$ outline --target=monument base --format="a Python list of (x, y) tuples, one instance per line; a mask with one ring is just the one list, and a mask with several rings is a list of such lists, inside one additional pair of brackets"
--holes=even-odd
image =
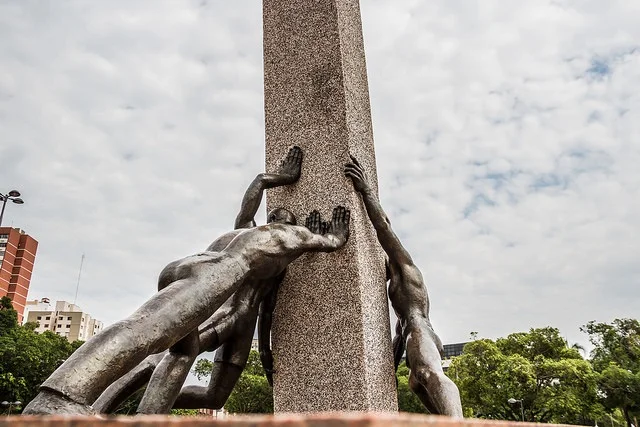
[(473, 419), (456, 419), (438, 416), (428, 416), (403, 413), (399, 414), (379, 413), (329, 413), (305, 416), (301, 415), (253, 416), (228, 416), (223, 420), (217, 420), (209, 416), (196, 417), (178, 416), (143, 416), (127, 417), (123, 416), (107, 418), (82, 416), (20, 416), (0, 417), (0, 427), (153, 427), (204, 427), (214, 425), (230, 427), (251, 427), (255, 426), (268, 427), (381, 427), (390, 425), (404, 427), (510, 427), (541, 426), (543, 424)]

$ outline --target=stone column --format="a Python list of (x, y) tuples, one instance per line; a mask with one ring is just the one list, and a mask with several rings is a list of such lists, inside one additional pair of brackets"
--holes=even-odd
[(308, 254), (292, 265), (280, 291), (275, 315), (272, 340), (275, 360), (274, 393), (275, 412), (364, 411), (397, 411), (397, 406), (383, 256), (361, 201), (343, 174), (343, 168), (351, 153), (359, 159), (376, 185), (375, 159), (360, 13), (358, 0), (263, 0), (264, 20), (265, 115), (266, 125), (266, 170), (273, 172), (290, 147), (298, 144), (304, 151), (302, 177), (295, 186), (269, 191), (267, 208), (284, 207), (295, 213), (301, 225), (311, 209), (317, 209), (328, 219), (333, 207), (341, 203), (352, 210), (351, 236), (347, 246), (334, 254)]

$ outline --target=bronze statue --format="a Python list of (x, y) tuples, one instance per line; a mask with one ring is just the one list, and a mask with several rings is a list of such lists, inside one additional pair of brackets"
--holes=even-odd
[(368, 215), (375, 229), (379, 241), (388, 258), (388, 275), (389, 283), (388, 292), (391, 303), (398, 318), (397, 334), (393, 341), (395, 365), (397, 369), (406, 344), (406, 355), (407, 365), (410, 369), (409, 383), (412, 389), (431, 413), (459, 417), (463, 417), (459, 393), (455, 384), (444, 374), (441, 363), (442, 345), (429, 320), (429, 299), (427, 289), (420, 271), (392, 229), (389, 221), (376, 195), (369, 185), (364, 170), (355, 158), (351, 156), (352, 162), (345, 165), (345, 175), (352, 180), (355, 190), (361, 194)]
[[(196, 408), (218, 409), (223, 406), (234, 387), (247, 361), (258, 317), (260, 354), (269, 382), (272, 382), (273, 362), (270, 345), (271, 320), (278, 288), (284, 276), (284, 271), (277, 277), (273, 278), (258, 286), (247, 285), (236, 292), (206, 321), (199, 328), (199, 346), (191, 350), (191, 355), (217, 350), (213, 370), (208, 387), (189, 386), (179, 391), (193, 362), (192, 357), (187, 358), (183, 364), (179, 375), (162, 366), (153, 374), (157, 366), (166, 357), (165, 365), (173, 365), (170, 360), (180, 358), (182, 347), (178, 346), (167, 352), (150, 356), (107, 388), (92, 406), (95, 411), (101, 413), (112, 413), (127, 397), (146, 384), (153, 375), (152, 380), (138, 410), (141, 413), (167, 413), (172, 407), (185, 409)], [(262, 173), (257, 175), (245, 192), (240, 211), (235, 221), (235, 230), (255, 227), (255, 215), (260, 205), (265, 189), (294, 184), (300, 177), (303, 154), (299, 147), (293, 146), (282, 163), (277, 174)], [(225, 239), (218, 239), (208, 247), (207, 251), (221, 251), (229, 242)], [(277, 216), (277, 210), (268, 214), (268, 221), (273, 222)], [(159, 291), (168, 284), (160, 280)]]
[[(259, 310), (261, 308), (261, 329), (270, 335), (271, 319), (278, 288), (287, 270), (283, 270), (280, 274), (263, 281), (258, 285), (249, 282), (232, 295), (201, 329), (206, 336), (196, 330), (172, 348), (155, 369), (137, 411), (146, 414), (168, 413), (173, 406), (180, 408), (207, 408), (218, 409), (223, 406), (241, 374), (248, 359)], [(258, 174), (245, 193), (234, 229), (239, 230), (256, 227), (255, 215), (260, 205), (265, 189), (294, 184), (300, 178), (303, 153), (299, 147), (295, 146), (289, 150), (277, 174)], [(208, 387), (190, 386), (181, 391), (182, 386), (195, 359), (201, 352), (216, 350), (215, 362)], [(231, 233), (213, 242), (206, 250), (217, 252), (223, 250), (235, 236)], [(261, 358), (270, 378), (273, 365), (270, 347), (263, 349)], [(280, 209), (268, 214), (268, 222), (275, 222), (281, 213), (288, 218), (283, 222), (295, 225), (295, 218), (287, 216), (288, 211)], [(159, 290), (171, 283), (163, 280), (161, 275)]]
[[(42, 384), (40, 392), (27, 406), (23, 413), (30, 414), (64, 413), (69, 414), (93, 414), (92, 404), (109, 385), (133, 368), (150, 355), (172, 347), (174, 355), (163, 359), (156, 369), (161, 368), (175, 377), (176, 381), (199, 348), (198, 326), (210, 317), (237, 291), (248, 286), (260, 287), (282, 274), (288, 264), (306, 252), (332, 252), (343, 246), (348, 239), (350, 215), (349, 209), (339, 206), (334, 209), (333, 217), (325, 235), (319, 234), (324, 227), (318, 226), (314, 232), (305, 227), (295, 225), (295, 215), (281, 208), (270, 215), (270, 224), (243, 230), (235, 230), (220, 237), (213, 245), (225, 246), (221, 251), (206, 251), (171, 263), (161, 272), (160, 281), (167, 284), (129, 317), (109, 327), (82, 346), (71, 356)], [(163, 405), (170, 400), (170, 392), (151, 400), (149, 407), (156, 405), (155, 401), (161, 401)]]

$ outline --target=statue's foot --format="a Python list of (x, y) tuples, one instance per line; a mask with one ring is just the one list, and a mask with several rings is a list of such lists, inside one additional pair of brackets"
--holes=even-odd
[(71, 415), (96, 415), (96, 413), (90, 406), (79, 403), (65, 397), (53, 391), (47, 390), (41, 390), (39, 394), (25, 407), (22, 413), (26, 415), (66, 414)]

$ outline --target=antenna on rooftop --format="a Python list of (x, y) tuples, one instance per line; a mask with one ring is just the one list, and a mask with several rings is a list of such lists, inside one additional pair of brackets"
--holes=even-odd
[(73, 303), (75, 306), (77, 300), (78, 292), (80, 284), (81, 275), (85, 254), (82, 254), (81, 260), (78, 277), (76, 291)]

